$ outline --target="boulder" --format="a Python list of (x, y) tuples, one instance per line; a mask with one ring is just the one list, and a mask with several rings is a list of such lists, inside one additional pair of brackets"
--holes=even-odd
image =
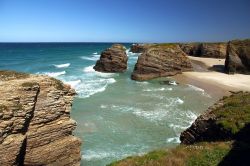
[(249, 74), (250, 72), (250, 39), (246, 39), (248, 40), (238, 40), (230, 41), (227, 46), (227, 54), (225, 64), (225, 69), (229, 74), (238, 73), (242, 73)]
[(80, 165), (81, 156), (80, 153), (80, 149), (81, 141), (72, 135), (72, 131), (76, 128), (76, 122), (70, 118), (70, 111), (75, 91), (60, 81), (50, 77), (26, 74), (12, 71), (0, 71), (0, 155), (0, 165)]
[(114, 44), (111, 48), (109, 48), (102, 52), (99, 60), (97, 61), (95, 66), (94, 67), (95, 70), (101, 72), (113, 72), (111, 73), (120, 72), (125, 72), (127, 68), (127, 64), (128, 58), (125, 51), (126, 51), (125, 47), (122, 45), (118, 44)]
[(171, 76), (175, 75), (184, 71), (188, 71), (192, 70), (192, 66), (190, 61), (186, 55), (180, 48), (178, 45), (174, 44), (165, 44), (163, 45), (155, 45), (150, 47), (141, 55), (139, 57), (131, 77), (133, 80), (137, 80), (141, 81), (143, 80), (147, 80), (159, 77)]

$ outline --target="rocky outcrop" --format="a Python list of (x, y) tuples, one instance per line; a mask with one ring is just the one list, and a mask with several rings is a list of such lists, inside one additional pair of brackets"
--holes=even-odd
[(236, 73), (244, 73), (249, 74), (250, 72), (250, 39), (246, 40), (238, 40), (230, 41), (227, 46), (227, 54), (225, 64), (225, 70), (229, 73), (231, 74)]
[(211, 58), (225, 58), (226, 56), (226, 47), (227, 49), (226, 43), (188, 43), (184, 44), (180, 44), (180, 46), (185, 53), (192, 56), (204, 57)]
[(76, 128), (76, 122), (70, 118), (70, 112), (73, 98), (76, 92), (68, 86), (57, 80), (46, 76), (39, 76), (9, 71), (0, 71), (0, 155), (0, 165), (80, 165), (80, 147), (81, 141), (72, 135), (72, 131)]
[(135, 53), (143, 53), (147, 48), (151, 46), (151, 44), (133, 44), (130, 48), (130, 52)]
[(115, 44), (111, 46), (113, 47), (107, 49), (101, 53), (101, 55), (100, 60), (97, 61), (95, 66), (94, 67), (95, 70), (101, 72), (125, 72), (127, 68), (127, 64), (128, 58), (126, 54), (124, 46), (119, 44)]
[(138, 59), (131, 77), (133, 80), (137, 80), (141, 81), (143, 80), (147, 80), (159, 77), (172, 76), (176, 74), (180, 73), (184, 71), (188, 71), (192, 70), (192, 66), (190, 62), (185, 53), (181, 50), (179, 46), (175, 44), (165, 44), (163, 45), (155, 45), (150, 47), (146, 50), (144, 52)]
[(242, 140), (249, 139), (249, 132), (242, 132), (243, 129), (250, 124), (249, 116), (250, 116), (250, 92), (237, 92), (228, 97), (224, 97), (211, 107), (203, 114), (197, 118), (193, 124), (188, 129), (181, 133), (180, 139), (182, 144), (191, 144), (199, 142), (222, 141), (235, 139)]

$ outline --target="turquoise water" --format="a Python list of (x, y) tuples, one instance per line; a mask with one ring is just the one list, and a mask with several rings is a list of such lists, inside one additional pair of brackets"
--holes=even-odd
[[(108, 74), (96, 72), (92, 68), (96, 61), (99, 57), (102, 50), (113, 45), (110, 43), (37, 43), (29, 44), (0, 44), (0, 69), (5, 69), (14, 70), (38, 74), (46, 74), (59, 79), (75, 88), (78, 94), (74, 101), (71, 117), (77, 121), (78, 127), (74, 133), (84, 141), (81, 149), (82, 155), (82, 165), (87, 166), (102, 166), (113, 161), (132, 155), (140, 155), (153, 150), (164, 147), (173, 147), (179, 144), (179, 135), (184, 130), (194, 121), (196, 117), (216, 100), (212, 98), (203, 90), (194, 86), (181, 84), (167, 85), (161, 82), (165, 80), (172, 80), (171, 78), (157, 79), (152, 81), (138, 82), (130, 80), (130, 76), (139, 54), (127, 53), (129, 57), (129, 67), (127, 72), (122, 74)], [(128, 49), (130, 44), (124, 44)]]

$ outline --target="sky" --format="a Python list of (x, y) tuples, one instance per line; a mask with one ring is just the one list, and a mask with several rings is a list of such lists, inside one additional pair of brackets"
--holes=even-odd
[(0, 42), (184, 42), (207, 41), (211, 42), (216, 41), (226, 41), (236, 39), (250, 38), (250, 0), (0, 0)]

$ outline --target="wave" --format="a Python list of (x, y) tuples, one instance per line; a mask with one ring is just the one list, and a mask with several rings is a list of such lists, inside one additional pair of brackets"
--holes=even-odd
[(89, 73), (95, 72), (94, 67), (93, 69), (94, 65), (90, 65), (92, 66), (85, 67), (83, 70), (84, 72)]
[(76, 88), (78, 84), (79, 85), (81, 82), (81, 80), (77, 80), (73, 81), (65, 81), (65, 83), (71, 85), (72, 88)]
[(156, 88), (154, 89), (144, 89), (143, 91), (147, 92), (151, 92), (164, 91), (171, 91), (174, 89), (170, 88)]
[(203, 93), (201, 94), (207, 97), (211, 98), (211, 96), (205, 92), (205, 90), (200, 88), (193, 85), (188, 84), (189, 87), (193, 90), (199, 92)]
[(47, 75), (51, 77), (58, 77), (58, 76), (66, 74), (66, 71), (61, 71), (63, 72), (51, 72), (37, 73), (38, 74), (42, 74)]
[(97, 55), (99, 53), (95, 52), (94, 51), (93, 55)]
[(53, 65), (57, 68), (66, 68), (70, 66), (70, 63), (67, 63), (65, 64)]
[(90, 56), (81, 56), (80, 58), (84, 60), (93, 61), (97, 61), (100, 57), (101, 56), (97, 54), (93, 54), (93, 55), (89, 57)]
[(169, 138), (165, 141), (168, 143), (181, 143), (180, 138), (178, 137), (171, 137), (173, 138)]

